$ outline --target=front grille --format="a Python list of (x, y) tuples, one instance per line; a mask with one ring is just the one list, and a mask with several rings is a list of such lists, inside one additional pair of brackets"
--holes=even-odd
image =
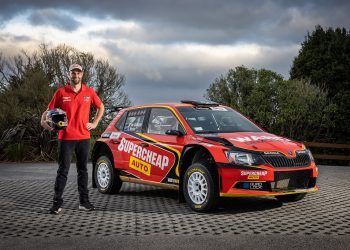
[(276, 168), (285, 167), (300, 167), (309, 166), (311, 162), (309, 155), (306, 153), (297, 153), (296, 157), (294, 158), (288, 158), (283, 155), (263, 155), (264, 160), (271, 165)]
[(275, 172), (274, 177), (274, 182), (271, 182), (271, 190), (273, 191), (290, 190), (300, 189), (304, 189), (308, 188), (311, 175), (312, 172), (309, 170), (304, 170), (306, 171), (302, 171), (280, 172)]

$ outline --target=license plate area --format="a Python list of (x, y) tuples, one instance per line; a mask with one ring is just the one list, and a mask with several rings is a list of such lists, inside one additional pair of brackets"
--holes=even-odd
[(270, 183), (271, 185), (271, 190), (274, 191), (289, 191), (299, 189), (304, 189), (308, 188), (308, 186), (311, 176), (312, 172), (308, 170), (304, 170), (300, 171), (296, 171), (280, 172), (275, 172), (274, 177), (274, 181)]

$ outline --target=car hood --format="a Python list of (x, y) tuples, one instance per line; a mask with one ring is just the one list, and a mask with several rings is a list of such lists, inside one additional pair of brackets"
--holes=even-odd
[(297, 150), (302, 150), (306, 147), (301, 143), (293, 141), (289, 139), (272, 134), (265, 132), (235, 132), (233, 133), (223, 133), (203, 135), (202, 136), (209, 140), (218, 141), (219, 138), (224, 140), (226, 145), (229, 143), (235, 147), (254, 151), (271, 152), (279, 152), (289, 157), (295, 157)]

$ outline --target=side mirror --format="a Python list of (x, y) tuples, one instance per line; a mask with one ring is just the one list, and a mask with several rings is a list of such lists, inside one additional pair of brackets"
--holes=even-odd
[(183, 136), (184, 134), (184, 133), (178, 130), (168, 130), (164, 133), (168, 135)]

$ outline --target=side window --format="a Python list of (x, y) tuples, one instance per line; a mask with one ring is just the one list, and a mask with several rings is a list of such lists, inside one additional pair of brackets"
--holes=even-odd
[(119, 119), (116, 123), (115, 126), (118, 130), (122, 130), (125, 122), (126, 118), (128, 112), (125, 112)]
[(147, 133), (152, 134), (161, 134), (165, 135), (166, 130), (178, 130), (184, 133), (184, 131), (181, 125), (178, 120), (170, 110), (163, 108), (152, 108), (150, 115), (148, 124), (147, 129)]
[(145, 117), (146, 109), (136, 109), (138, 110), (133, 110), (128, 112), (123, 131), (130, 132), (142, 132), (142, 128), (143, 122)]

